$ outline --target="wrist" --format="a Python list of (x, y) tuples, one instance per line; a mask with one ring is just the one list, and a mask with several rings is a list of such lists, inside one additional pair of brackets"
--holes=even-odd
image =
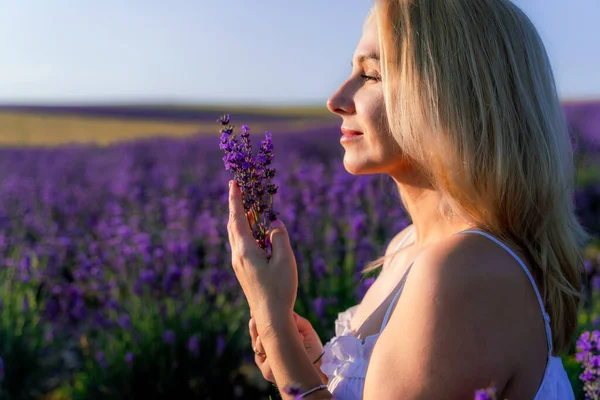
[(275, 340), (279, 337), (284, 337), (294, 332), (292, 328), (295, 328), (295, 324), (292, 313), (288, 316), (282, 316), (266, 319), (260, 322), (258, 320), (257, 323), (260, 327), (258, 328), (260, 337), (263, 344)]

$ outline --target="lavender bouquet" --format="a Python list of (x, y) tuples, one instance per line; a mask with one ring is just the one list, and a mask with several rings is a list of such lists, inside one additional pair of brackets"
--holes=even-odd
[(230, 125), (230, 114), (225, 114), (217, 120), (221, 125), (220, 149), (226, 153), (223, 159), (226, 170), (231, 172), (242, 193), (244, 209), (249, 217), (249, 222), (258, 245), (270, 255), (271, 251), (271, 245), (267, 233), (269, 224), (276, 219), (278, 214), (273, 210), (273, 195), (277, 193), (278, 186), (271, 182), (275, 175), (276, 170), (271, 165), (273, 158), (273, 147), (271, 132), (265, 131), (265, 139), (261, 141), (259, 150), (255, 156), (252, 150), (252, 144), (250, 140), (250, 128), (246, 125), (242, 125), (239, 140), (233, 133), (234, 126)]

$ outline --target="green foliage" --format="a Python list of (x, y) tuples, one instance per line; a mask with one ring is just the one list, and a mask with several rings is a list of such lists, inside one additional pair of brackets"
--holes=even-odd
[[(258, 398), (260, 390), (249, 384), (239, 362), (245, 358), (250, 363), (251, 346), (247, 331), (248, 312), (240, 301), (234, 302), (222, 296), (217, 296), (216, 302), (217, 308), (204, 301), (199, 301), (182, 310), (176, 310), (173, 306), (161, 311), (153, 302), (133, 304), (132, 309), (137, 310), (132, 317), (132, 326), (130, 330), (119, 330), (98, 335), (91, 343), (84, 367), (77, 375), (73, 399), (164, 399), (177, 392), (177, 398)], [(197, 337), (199, 348), (196, 354), (187, 347), (191, 337)], [(169, 330), (173, 332), (175, 340), (172, 344), (165, 341), (164, 334)], [(99, 350), (105, 355), (106, 364), (102, 365), (97, 358)], [(128, 363), (125, 356), (129, 353), (133, 353), (133, 361)]]
[(69, 355), (70, 350), (66, 343), (57, 337), (51, 338), (50, 326), (42, 324), (38, 310), (40, 297), (39, 291), (33, 282), (22, 283), (13, 277), (11, 271), (4, 268), (0, 274), (0, 356), (2, 360), (2, 365), (0, 369), (0, 400), (21, 399), (38, 399), (41, 395), (51, 391), (67, 380), (69, 375), (63, 358)]

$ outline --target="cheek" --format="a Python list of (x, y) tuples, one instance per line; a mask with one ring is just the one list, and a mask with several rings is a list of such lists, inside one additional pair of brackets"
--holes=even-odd
[(376, 138), (379, 143), (388, 151), (394, 149), (398, 146), (392, 135), (383, 103), (377, 104), (369, 110), (369, 127), (374, 134), (374, 139)]
[(388, 124), (385, 109), (385, 105), (383, 101), (383, 94), (376, 92), (375, 93), (371, 93), (363, 99), (362, 104), (363, 106), (361, 111), (357, 109), (357, 113), (362, 114), (367, 125), (365, 128), (369, 129), (377, 133), (377, 137), (384, 133), (389, 132)]

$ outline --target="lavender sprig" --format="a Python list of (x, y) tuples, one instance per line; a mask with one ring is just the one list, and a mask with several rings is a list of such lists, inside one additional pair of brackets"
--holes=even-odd
[(577, 341), (576, 345), (577, 351), (575, 360), (582, 364), (584, 371), (579, 377), (584, 384), (584, 390), (588, 399), (595, 400), (600, 399), (600, 331), (596, 330), (591, 332), (587, 331), (582, 333)]
[(497, 398), (497, 389), (494, 387), (489, 387), (484, 389), (476, 390), (474, 400), (496, 400)]
[(272, 183), (276, 170), (271, 165), (273, 158), (273, 149), (272, 136), (270, 132), (265, 132), (265, 138), (261, 143), (259, 151), (254, 155), (250, 138), (250, 128), (246, 125), (242, 125), (239, 140), (233, 133), (233, 128), (230, 124), (230, 114), (225, 114), (216, 121), (222, 125), (220, 143), (219, 148), (225, 152), (223, 159), (226, 169), (232, 173), (234, 179), (241, 189), (243, 197), (243, 203), (246, 213), (250, 212), (255, 223), (252, 227), (253, 233), (260, 247), (270, 253), (271, 244), (267, 234), (269, 223), (277, 219), (278, 213), (274, 211), (273, 202), (273, 197), (277, 192), (278, 186)]

